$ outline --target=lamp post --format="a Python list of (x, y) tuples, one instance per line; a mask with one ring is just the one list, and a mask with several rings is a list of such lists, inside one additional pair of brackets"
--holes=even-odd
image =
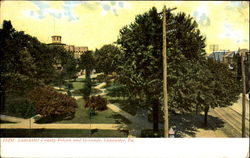
[(166, 32), (166, 11), (169, 12), (175, 10), (176, 8), (166, 10), (166, 6), (164, 4), (163, 13), (163, 89), (164, 111), (164, 137), (168, 137), (169, 132), (168, 131), (168, 113), (168, 105), (167, 88), (167, 54), (166, 56), (167, 49)]

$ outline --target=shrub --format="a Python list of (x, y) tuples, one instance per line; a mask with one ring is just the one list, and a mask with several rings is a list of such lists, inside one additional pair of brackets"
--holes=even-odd
[(35, 111), (34, 105), (29, 102), (29, 101), (25, 99), (26, 100), (23, 100), (19, 102), (13, 103), (8, 105), (6, 108), (7, 113), (10, 114), (20, 117), (28, 118), (34, 116), (36, 114)]
[(86, 101), (85, 108), (89, 108), (88, 107), (93, 109), (95, 111), (103, 111), (107, 109), (107, 100), (103, 98), (100, 96), (92, 96), (87, 102)]
[(30, 100), (35, 104), (35, 109), (37, 114), (40, 114), (44, 116), (62, 116), (62, 115), (66, 116), (70, 116), (74, 115), (77, 104), (75, 99), (68, 96), (67, 95), (56, 92), (53, 87), (47, 86), (43, 87), (39, 87), (34, 89), (35, 90), (30, 91), (28, 95)]

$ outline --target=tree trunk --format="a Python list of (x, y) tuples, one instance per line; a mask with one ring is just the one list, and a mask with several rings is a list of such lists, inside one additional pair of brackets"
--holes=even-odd
[(205, 114), (204, 115), (204, 125), (207, 126), (208, 122), (208, 116), (209, 106), (206, 106), (204, 110)]
[(0, 89), (0, 108), (1, 112), (4, 112), (5, 110), (5, 90), (4, 89)]
[(87, 69), (86, 70), (85, 75), (85, 79), (90, 78), (90, 75), (91, 71)]
[(198, 115), (198, 105), (196, 105), (196, 115)]
[(159, 105), (158, 100), (154, 99), (152, 103), (153, 103), (153, 129), (154, 131), (158, 131), (159, 129), (158, 123), (159, 121)]

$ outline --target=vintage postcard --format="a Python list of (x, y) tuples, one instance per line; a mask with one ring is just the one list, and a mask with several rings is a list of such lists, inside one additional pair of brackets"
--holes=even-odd
[(249, 1), (93, 1), (16, 1), (2, 0), (0, 4), (0, 98), (0, 117), (1, 157), (198, 157), (249, 157), (249, 95), (250, 73), (249, 30)]

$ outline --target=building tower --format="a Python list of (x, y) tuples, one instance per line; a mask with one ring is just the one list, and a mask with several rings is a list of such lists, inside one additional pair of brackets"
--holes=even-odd
[(60, 44), (61, 42), (61, 36), (51, 36), (52, 38), (52, 43)]
[(62, 43), (61, 42), (61, 38), (63, 37), (59, 36), (53, 35), (55, 36), (51, 36), (52, 40), (52, 43), (47, 44), (49, 45), (56, 46), (63, 46), (66, 44)]

